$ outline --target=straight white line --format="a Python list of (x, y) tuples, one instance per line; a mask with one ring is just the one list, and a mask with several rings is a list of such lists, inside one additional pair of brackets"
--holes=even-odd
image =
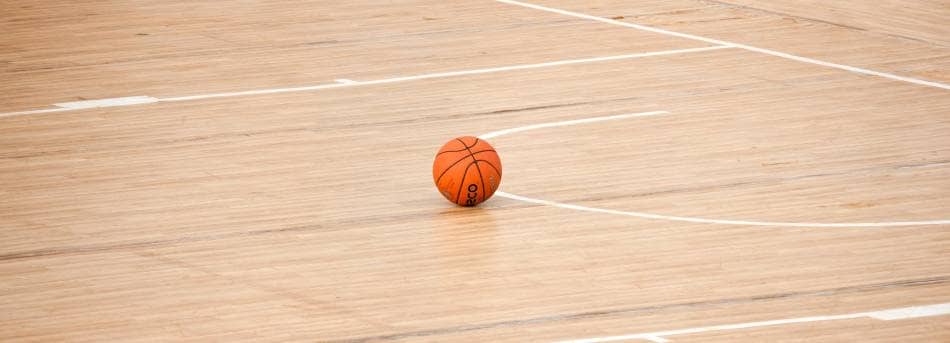
[(145, 96), (131, 96), (129, 97), (109, 98), (103, 99), (87, 100), (71, 102), (57, 103), (54, 106), (71, 109), (82, 109), (106, 107), (126, 106), (133, 105), (154, 103), (159, 100), (156, 98)]
[(603, 121), (614, 120), (635, 117), (667, 114), (670, 112), (664, 111), (653, 111), (649, 112), (633, 113), (581, 119), (546, 123), (525, 126), (495, 131), (478, 136), (480, 139), (488, 139), (500, 136), (518, 132), (543, 128), (566, 126)]
[(160, 98), (159, 101), (164, 102), (172, 102), (197, 100), (213, 98), (230, 97), (271, 94), (308, 91), (345, 87), (354, 85), (355, 84), (335, 83), (330, 84), (322, 84), (318, 85), (284, 88), (278, 88), (254, 90), (243, 91), (235, 92), (215, 93), (176, 97), (164, 98)]
[(722, 325), (666, 331), (647, 334), (650, 336), (657, 336), (662, 337), (691, 334), (715, 331), (739, 330), (759, 327), (784, 325), (801, 323), (827, 321), (851, 319), (866, 317), (863, 313), (826, 316), (815, 316), (798, 318), (774, 320)]
[(663, 341), (670, 336), (682, 335), (716, 331), (740, 330), (751, 328), (813, 322), (841, 320), (861, 318), (870, 318), (882, 320), (897, 320), (914, 318), (926, 316), (936, 316), (950, 314), (950, 303), (900, 308), (878, 311), (826, 316), (817, 316), (732, 324), (710, 326), (665, 331), (593, 338), (565, 341), (558, 343), (588, 343), (607, 342), (638, 339), (657, 341)]
[(672, 31), (636, 24), (575, 12), (512, 0), (494, 0), (498, 2), (555, 13), (580, 18), (657, 33), (715, 44), (733, 47), (789, 59), (848, 71), (862, 74), (871, 75), (911, 83), (950, 90), (950, 85), (937, 82), (924, 80), (887, 73), (814, 59), (762, 48), (699, 36)]
[(641, 30), (673, 36), (694, 40), (702, 41), (713, 44), (720, 45), (735, 46), (735, 44), (725, 41), (661, 29), (637, 24), (629, 23), (601, 17), (554, 8), (537, 5), (513, 0), (495, 0), (498, 2), (544, 11), (591, 20), (622, 26), (633, 28)]
[(871, 312), (868, 313), (868, 316), (880, 320), (897, 320), (941, 315), (950, 314), (950, 303), (945, 303), (941, 304), (922, 306), (901, 308)]
[[(671, 50), (588, 58), (556, 61), (531, 64), (526, 64), (446, 72), (424, 74), (367, 81), (355, 81), (348, 79), (336, 79), (333, 83), (308, 86), (265, 89), (231, 92), (214, 93), (162, 98), (137, 97), (91, 100), (77, 103), (62, 103), (66, 108), (45, 109), (15, 112), (0, 113), (0, 117), (56, 112), (105, 106), (90, 106), (98, 102), (115, 106), (124, 106), (155, 102), (173, 102), (199, 100), (204, 99), (298, 92), (391, 83), (429, 79), (471, 75), (540, 68), (640, 58), (690, 53), (701, 52), (730, 48), (730, 46), (712, 46), (707, 47)], [(144, 98), (155, 99), (141, 102), (130, 101), (121, 105), (117, 99), (134, 99), (143, 100)]]
[(669, 341), (661, 337), (648, 335), (644, 335), (643, 338), (644, 339), (648, 340), (655, 343), (665, 343)]
[(833, 63), (805, 57), (790, 54), (766, 49), (737, 44), (736, 43), (735, 47), (751, 51), (767, 54), (792, 60), (844, 70), (856, 73), (870, 75), (926, 86), (950, 90), (950, 85), (937, 82), (896, 75), (847, 65)]
[(347, 82), (342, 79), (335, 80), (338, 83), (301, 87), (266, 89), (227, 93), (220, 93), (160, 99), (160, 101), (182, 101), (212, 98), (293, 92), (307, 91), (334, 88), (371, 85), (391, 83), (460, 76), (539, 68), (588, 63), (648, 57), (708, 51), (730, 48), (726, 46), (714, 46), (708, 47), (660, 51), (591, 58), (566, 60), (541, 63), (516, 65), (447, 72), (425, 74), (357, 82), (353, 81)]
[(577, 64), (629, 59), (658, 56), (708, 51), (731, 48), (730, 46), (713, 46), (706, 47), (650, 52), (581, 59), (566, 60), (542, 63), (517, 65), (468, 70), (449, 72), (426, 74), (411, 76), (360, 82), (359, 85), (368, 85), (416, 80), (459, 76), (500, 72), (508, 71), (550, 67)]
[(691, 328), (685, 329), (625, 335), (562, 341), (557, 343), (593, 343), (608, 342), (639, 339), (651, 339), (648, 337), (657, 337), (665, 339), (669, 336), (683, 335), (715, 331), (739, 330), (758, 327), (784, 325), (798, 323), (850, 319), (866, 317), (864, 313), (834, 316), (821, 316), (776, 320), (744, 323)]

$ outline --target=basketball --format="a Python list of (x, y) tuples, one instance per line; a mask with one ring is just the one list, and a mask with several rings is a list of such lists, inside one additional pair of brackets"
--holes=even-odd
[(436, 155), (433, 165), (433, 178), (437, 188), (446, 199), (460, 206), (474, 206), (485, 201), (492, 196), (500, 184), (502, 173), (502, 168), (499, 157), (493, 147), (485, 140), (470, 135), (453, 139), (443, 145)]

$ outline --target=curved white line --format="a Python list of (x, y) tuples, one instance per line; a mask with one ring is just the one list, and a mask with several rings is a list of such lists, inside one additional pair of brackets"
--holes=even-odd
[[(717, 219), (713, 219), (694, 217), (674, 216), (632, 211), (624, 211), (584, 206), (569, 204), (517, 195), (501, 191), (497, 191), (495, 195), (502, 197), (525, 202), (574, 210), (652, 219), (686, 222), (713, 224), (764, 226), (799, 227), (829, 227), (833, 228), (850, 227), (887, 227), (933, 225), (950, 225), (950, 220), (907, 221), (889, 222), (841, 223), (776, 222)], [(486, 139), (523, 131), (545, 128), (565, 126), (636, 117), (664, 114), (670, 113), (665, 111), (652, 111), (590, 118), (537, 124), (494, 131), (479, 136), (479, 138)]]
[(482, 139), (487, 139), (509, 134), (524, 131), (551, 127), (566, 126), (612, 120), (622, 119), (634, 117), (656, 115), (670, 113), (666, 111), (653, 111), (649, 112), (633, 113), (626, 114), (606, 116), (582, 119), (538, 124), (519, 127), (495, 131), (478, 136)]
[(640, 212), (613, 210), (569, 204), (533, 198), (513, 194), (501, 191), (496, 191), (495, 195), (515, 200), (531, 203), (582, 211), (612, 214), (651, 219), (714, 224), (765, 226), (804, 227), (881, 227), (904, 226), (931, 225), (945, 225), (950, 224), (950, 220), (893, 222), (846, 223), (810, 223), (788, 222), (771, 222), (755, 221), (710, 219), (693, 217), (673, 216)]

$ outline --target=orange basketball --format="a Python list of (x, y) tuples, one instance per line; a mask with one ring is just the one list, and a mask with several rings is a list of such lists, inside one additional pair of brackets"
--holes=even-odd
[(474, 206), (486, 200), (492, 196), (499, 186), (502, 174), (502, 168), (499, 157), (493, 147), (487, 141), (471, 136), (464, 136), (452, 140), (443, 145), (437, 154), (433, 166), (433, 178), (438, 189), (446, 199), (461, 206)]

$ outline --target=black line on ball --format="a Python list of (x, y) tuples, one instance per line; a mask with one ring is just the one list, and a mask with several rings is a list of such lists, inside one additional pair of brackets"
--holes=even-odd
[(458, 204), (460, 197), (462, 188), (465, 184), (465, 180), (467, 175), (467, 172), (471, 166), (474, 162), (468, 164), (464, 172), (463, 173), (461, 181), (460, 179), (460, 184), (455, 201), (456, 204)]
[(478, 144), (479, 138), (476, 137), (476, 139), (472, 146), (467, 146), (464, 142), (459, 139), (455, 139), (458, 141), (462, 143), (463, 147), (462, 149), (439, 152), (436, 156), (440, 155), (444, 153), (453, 152), (459, 152), (467, 150), (469, 150), (467, 149), (473, 147)]
[(439, 152), (436, 156), (438, 156), (445, 153), (456, 152), (461, 152), (467, 150), (467, 148), (461, 148), (463, 149), (455, 150), (451, 150)]
[[(485, 197), (486, 193), (485, 188), (484, 178), (479, 166), (477, 158), (475, 157), (473, 152), (469, 149), (470, 157), (472, 158), (478, 172), (482, 187), (482, 198), (479, 202), (486, 200)], [(472, 146), (474, 147), (477, 143), (479, 139), (477, 137)], [(463, 141), (462, 143), (464, 145), (465, 145)]]
[(478, 160), (476, 161), (483, 162), (493, 168), (499, 176), (500, 177), (502, 173), (501, 172), (498, 168), (493, 165), (490, 161), (484, 160)]
[(495, 170), (499, 178), (498, 183), (494, 186), (496, 187), (492, 190), (492, 194), (493, 192), (498, 189), (498, 186), (500, 186), (501, 171), (497, 168), (490, 162), (486, 160), (476, 160), (476, 161), (485, 163), (493, 169)]
[(492, 151), (492, 152), (496, 151), (492, 149), (488, 149), (486, 150), (482, 150), (461, 158), (453, 163), (443, 171), (437, 179), (435, 184), (438, 184), (441, 179), (446, 173), (448, 171), (454, 167), (457, 164), (463, 160), (476, 154)]

